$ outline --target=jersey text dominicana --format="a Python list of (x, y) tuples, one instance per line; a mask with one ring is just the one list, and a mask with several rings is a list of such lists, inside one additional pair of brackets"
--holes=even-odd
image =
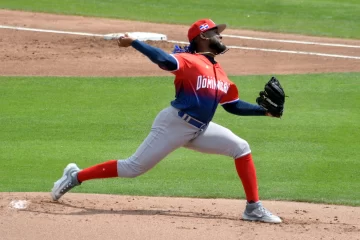
[(205, 123), (210, 122), (214, 115), (217, 107), (219, 103), (222, 104), (239, 101), (238, 90), (235, 84), (229, 80), (219, 63), (214, 64), (205, 56), (200, 54), (181, 53), (172, 55), (177, 61), (178, 69), (172, 72), (175, 76), (174, 85), (175, 83), (176, 97), (171, 103), (172, 106), (183, 111), (193, 117)]

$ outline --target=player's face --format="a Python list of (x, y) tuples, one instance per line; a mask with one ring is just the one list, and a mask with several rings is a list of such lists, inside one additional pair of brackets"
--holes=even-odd
[(219, 33), (217, 28), (216, 28), (205, 32), (204, 35), (207, 38), (209, 38), (209, 48), (215, 51), (217, 55), (225, 51), (228, 48), (222, 42), (222, 37)]

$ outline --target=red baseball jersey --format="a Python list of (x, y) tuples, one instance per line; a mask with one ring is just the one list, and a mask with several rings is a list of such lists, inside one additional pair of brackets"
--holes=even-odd
[(211, 121), (215, 113), (218, 103), (223, 104), (239, 101), (238, 90), (235, 84), (229, 80), (226, 74), (218, 62), (214, 64), (205, 56), (200, 54), (180, 53), (172, 55), (177, 60), (177, 69), (171, 72), (175, 75), (174, 85), (175, 83), (176, 94), (175, 99), (171, 103), (172, 106), (185, 112), (191, 116), (205, 123), (207, 123)]

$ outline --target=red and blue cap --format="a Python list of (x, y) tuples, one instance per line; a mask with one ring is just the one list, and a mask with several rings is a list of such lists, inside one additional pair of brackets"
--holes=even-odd
[(225, 30), (226, 26), (226, 24), (221, 24), (217, 25), (210, 19), (201, 19), (192, 24), (188, 31), (188, 36), (189, 42), (192, 42), (196, 36), (198, 36), (200, 33), (205, 32), (211, 29), (217, 28), (219, 33), (220, 33)]

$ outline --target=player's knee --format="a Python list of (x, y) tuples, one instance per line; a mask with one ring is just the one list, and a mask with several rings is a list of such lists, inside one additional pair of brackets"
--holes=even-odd
[(139, 176), (143, 174), (147, 171), (141, 164), (131, 164), (130, 167), (131, 171), (129, 171), (129, 173), (127, 177), (130, 178), (134, 178)]
[(140, 163), (136, 161), (137, 160), (133, 158), (129, 158), (129, 159), (122, 161), (119, 162), (118, 167), (118, 171), (119, 177), (128, 178), (134, 178), (143, 174), (147, 171), (147, 168)]
[(121, 177), (128, 178), (134, 178), (139, 176), (143, 174), (145, 172), (141, 171), (131, 171), (127, 173), (127, 175)]
[(240, 157), (250, 153), (251, 151), (250, 147), (247, 141), (240, 139), (237, 143), (235, 147), (235, 149), (233, 158), (236, 159)]
[(144, 173), (146, 172), (144, 171), (140, 168), (134, 167), (136, 168), (132, 167), (134, 168), (129, 168), (129, 171), (126, 172), (128, 173), (124, 176), (121, 177), (132, 178), (134, 178), (139, 176), (143, 174)]

